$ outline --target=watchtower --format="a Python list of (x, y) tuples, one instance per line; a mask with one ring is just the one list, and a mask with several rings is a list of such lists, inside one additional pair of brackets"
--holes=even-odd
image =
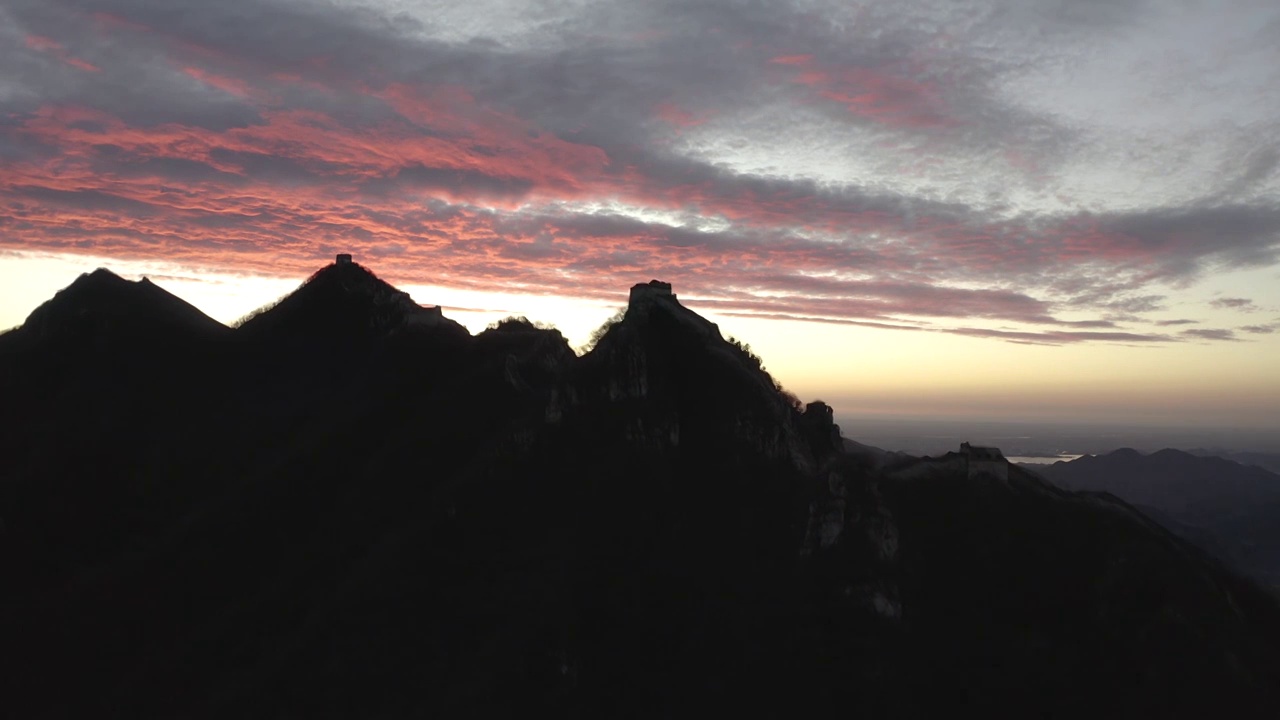
[(998, 448), (971, 446), (967, 441), (960, 445), (960, 454), (965, 458), (968, 478), (973, 478), (981, 473), (993, 476), (1002, 481), (1007, 482), (1008, 478), (1008, 462)]
[(631, 288), (629, 301), (633, 303), (643, 298), (667, 298), (676, 299), (676, 295), (672, 292), (672, 288), (671, 284), (652, 279), (649, 283), (643, 283), (635, 285)]

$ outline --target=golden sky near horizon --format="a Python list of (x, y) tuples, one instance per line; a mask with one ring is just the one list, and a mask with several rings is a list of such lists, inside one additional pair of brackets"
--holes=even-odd
[[(1015, 343), (990, 338), (723, 315), (700, 307), (697, 298), (675, 289), (685, 305), (716, 322), (724, 334), (750, 344), (772, 374), (804, 400), (825, 399), (842, 415), (1040, 421), (1066, 421), (1207, 427), (1280, 428), (1280, 335), (1270, 334), (1251, 341), (1221, 342), (1179, 340), (1167, 343), (1042, 345)], [(296, 288), (304, 278), (279, 278), (198, 272), (161, 263), (132, 263), (82, 256), (8, 256), (0, 258), (0, 328), (18, 325), (29, 312), (79, 275), (101, 266), (133, 280), (145, 276), (227, 325)], [(583, 302), (570, 298), (450, 290), (446, 288), (397, 284), (421, 304), (445, 306), (445, 313), (477, 334), (492, 322), (515, 314), (556, 325), (574, 347), (582, 347), (591, 331), (626, 303), (627, 287), (618, 288), (615, 301)]]

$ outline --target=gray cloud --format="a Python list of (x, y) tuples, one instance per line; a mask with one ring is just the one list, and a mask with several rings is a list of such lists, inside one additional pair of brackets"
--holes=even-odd
[(973, 337), (993, 338), (1014, 342), (1023, 342), (1037, 344), (1066, 344), (1084, 342), (1158, 343), (1171, 341), (1169, 337), (1157, 334), (1150, 334), (1123, 332), (1055, 331), (1047, 332), (1030, 332), (972, 328), (954, 328), (943, 331), (948, 333)]
[(1188, 329), (1181, 332), (1183, 336), (1207, 340), (1211, 340), (1234, 341), (1239, 339), (1235, 335), (1233, 330), (1227, 329)]
[[(639, 268), (687, 279), (726, 308), (822, 321), (894, 324), (907, 317), (996, 319), (1057, 328), (1051, 331), (951, 328), (952, 332), (1019, 342), (1153, 342), (1169, 336), (1121, 329), (1119, 321), (1166, 328), (1193, 320), (1144, 321), (1170, 297), (1216, 271), (1280, 264), (1280, 204), (1274, 191), (1278, 157), (1272, 125), (1259, 126), (1216, 153), (1213, 167), (1195, 176), (1219, 180), (1191, 197), (1114, 182), (1116, 202), (1074, 201), (1077, 189), (1109, 184), (1080, 170), (1081, 160), (1115, 153), (1109, 126), (1085, 124), (1014, 92), (1026, 78), (1148, 36), (1158, 13), (1146, 3), (1050, 0), (958, 6), (923, 2), (886, 5), (698, 2), (592, 4), (570, 11), (515, 3), (470, 24), (459, 7), (428, 11), (406, 2), (393, 14), (357, 4), (250, 0), (180, 4), (164, 0), (11, 0), (0, 12), (0, 160), (48, 167), (67, 147), (54, 131), (35, 133), (52, 108), (79, 108), (62, 127), (105, 136), (83, 152), (99, 183), (55, 181), (0, 187), (1, 222), (20, 243), (65, 248), (73, 231), (105, 248), (177, 239), (184, 230), (221, 230), (226, 237), (185, 240), (193, 262), (203, 245), (250, 256), (282, 244), (301, 259), (310, 245), (348, 241), (406, 262), (448, 256), (458, 261), (454, 272), (558, 281), (534, 266), (550, 262), (605, 282)], [(333, 154), (272, 132), (289, 112), (293, 134), (317, 124), (359, 140)], [(41, 205), (112, 215), (91, 227), (35, 229)], [(118, 126), (169, 129), (165, 146), (111, 144)], [(602, 162), (586, 170), (567, 159), (565, 147), (599, 149)], [(1148, 158), (1172, 141), (1160, 137), (1128, 152), (1151, 162), (1150, 175), (1170, 175)], [(433, 158), (406, 157), (408, 139), (431, 139), (442, 147)], [(1187, 330), (1179, 336), (1230, 341), (1231, 330)], [(285, 201), (262, 196), (263, 184), (294, 193)], [(1222, 298), (1213, 306), (1248, 309), (1242, 298)], [(413, 110), (396, 105), (399, 88), (408, 88)], [(126, 218), (173, 218), (136, 225)], [(1276, 21), (1260, 9), (1260, 28)]]
[(1226, 309), (1251, 310), (1254, 306), (1253, 300), (1245, 298), (1236, 298), (1228, 297), (1213, 300), (1209, 304), (1215, 308)]
[(1268, 334), (1280, 332), (1280, 323), (1270, 323), (1272, 324), (1252, 325), (1243, 326), (1237, 329), (1243, 332), (1253, 334)]

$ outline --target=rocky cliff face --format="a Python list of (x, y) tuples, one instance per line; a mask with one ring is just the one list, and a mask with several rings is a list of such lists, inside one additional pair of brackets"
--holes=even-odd
[[(137, 717), (491, 716), (533, 712), (586, 717), (670, 717), (705, 712), (840, 712), (904, 718), (965, 708), (1006, 715), (1110, 716), (1208, 712), (1229, 698), (1241, 717), (1266, 711), (1277, 686), (1280, 613), (1271, 599), (1115, 500), (1061, 492), (1015, 469), (1004, 483), (943, 463), (847, 451), (825, 403), (794, 407), (754, 359), (656, 282), (635, 287), (625, 314), (584, 357), (575, 356), (558, 332), (513, 320), (473, 337), (441, 317), (429, 323), (392, 288), (353, 264), (328, 268), (276, 307), (207, 344), (183, 382), (126, 374), (110, 389), (78, 381), (86, 399), (50, 415), (38, 399), (80, 375), (75, 360), (44, 376), (10, 415), (39, 418), (39, 431), (17, 431), (0, 489), (5, 584), (0, 590), (0, 656), (12, 670), (0, 679), (6, 709), (23, 718), (122, 713)], [(0, 356), (7, 378), (45, 363), (51, 346), (35, 340)], [(132, 410), (103, 443), (72, 428), (112, 426), (108, 391)], [(128, 344), (111, 350), (116, 367), (130, 363)]]

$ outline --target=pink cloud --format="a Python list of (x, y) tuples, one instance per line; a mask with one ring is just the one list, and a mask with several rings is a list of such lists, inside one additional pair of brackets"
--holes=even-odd
[(125, 29), (137, 32), (152, 32), (152, 27), (132, 19), (126, 18), (116, 14), (105, 12), (96, 12), (91, 16), (101, 30), (107, 32)]
[(238, 79), (209, 72), (196, 67), (187, 66), (181, 69), (185, 74), (210, 86), (241, 98), (249, 98), (253, 96), (254, 90), (250, 84)]
[[(429, 40), (403, 29), (375, 26), (334, 6), (333, 13), (299, 12), (291, 4), (258, 8), (271, 24), (225, 24), (221, 5), (193, 6), (179, 15), (158, 5), (125, 9), (137, 19), (71, 12), (64, 37), (86, 37), (84, 29), (99, 33), (89, 51), (111, 47), (108, 82), (129, 82), (167, 57), (174, 73), (150, 78), (170, 93), (118, 85), (119, 97), (89, 83), (52, 83), (46, 105), (0, 122), (0, 246), (164, 260), (303, 277), (337, 250), (355, 252), (394, 281), (615, 299), (630, 283), (655, 277), (677, 282), (683, 295), (723, 313), (965, 333), (1015, 342), (1143, 342), (1125, 326), (1160, 306), (1160, 296), (1140, 292), (1153, 281), (1175, 282), (1219, 261), (1250, 266), (1269, 261), (1280, 213), (1264, 206), (1154, 208), (1096, 215), (1012, 216), (876, 186), (873, 176), (836, 185), (805, 177), (776, 178), (716, 166), (669, 141), (683, 130), (715, 118), (730, 127), (744, 102), (811, 104), (833, 125), (893, 130), (926, 140), (908, 154), (899, 132), (876, 134), (893, 140), (868, 152), (893, 152), (896, 174), (932, 174), (937, 156), (977, 149), (967, 160), (992, 158), (1022, 178), (1038, 175), (1034, 145), (983, 144), (1011, 110), (972, 93), (989, 77), (943, 44), (885, 39), (849, 50), (819, 34), (767, 32), (732, 38), (740, 26), (699, 27), (695, 46), (672, 24), (664, 34), (643, 26), (578, 38), (569, 56), (530, 54)], [(55, 39), (32, 34), (24, 52), (45, 54), (86, 72), (98, 69)], [(803, 53), (769, 48), (780, 36), (794, 40)], [(69, 73), (54, 63), (30, 63), (34, 72)], [(966, 328), (973, 317), (1001, 327)], [(193, 93), (186, 76), (213, 90)]]
[(677, 128), (685, 128), (694, 127), (704, 124), (708, 119), (685, 110), (674, 104), (667, 102), (659, 104), (655, 110), (655, 115), (662, 120)]
[[(100, 110), (46, 105), (8, 132), (27, 145), (54, 151), (10, 164), (0, 182), (0, 245), (145, 259), (157, 256), (194, 265), (303, 276), (335, 250), (356, 252), (375, 266), (386, 256), (389, 280), (501, 291), (519, 283), (536, 291), (612, 300), (630, 283), (656, 275), (678, 283), (710, 310), (890, 327), (922, 327), (910, 317), (951, 321), (970, 316), (1057, 327), (1042, 331), (965, 330), (970, 334), (1021, 342), (1140, 341), (1137, 335), (1103, 320), (1059, 321), (1056, 303), (1008, 291), (948, 288), (946, 283), (1058, 263), (1087, 265), (1101, 260), (1140, 267), (1159, 257), (1161, 249), (1108, 229), (1097, 218), (1079, 217), (1032, 228), (1016, 220), (980, 223), (921, 212), (907, 225), (898, 211), (852, 201), (819, 187), (707, 174), (667, 175), (639, 166), (617, 167), (602, 148), (549, 134), (527, 119), (483, 103), (463, 86), (359, 86), (361, 98), (383, 103), (387, 114), (359, 125), (318, 110), (279, 106), (270, 82), (313, 82), (287, 73), (259, 85), (189, 64), (186, 74), (254, 105), (262, 122), (216, 130), (169, 122), (142, 128)], [(567, 209), (572, 203), (614, 200), (641, 207), (718, 216), (733, 225), (725, 233), (708, 233)], [(876, 281), (813, 277), (814, 270), (853, 269), (887, 279)], [(682, 123), (690, 117), (677, 107), (657, 109)], [(874, 88), (879, 76), (872, 74), (857, 81)]]
[(905, 69), (825, 66), (816, 63), (812, 55), (775, 56), (769, 63), (796, 68), (789, 78), (791, 82), (813, 88), (818, 97), (842, 105), (855, 116), (898, 127), (943, 127), (957, 124), (958, 120), (952, 115), (939, 87), (935, 82), (915, 79)]
[(63, 46), (55, 40), (42, 36), (28, 34), (25, 38), (25, 43), (26, 47), (43, 52), (60, 52), (64, 50)]
[(62, 44), (50, 38), (37, 35), (27, 34), (25, 38), (25, 46), (39, 52), (50, 54), (70, 66), (86, 72), (101, 72), (100, 68), (84, 60), (71, 55)]

